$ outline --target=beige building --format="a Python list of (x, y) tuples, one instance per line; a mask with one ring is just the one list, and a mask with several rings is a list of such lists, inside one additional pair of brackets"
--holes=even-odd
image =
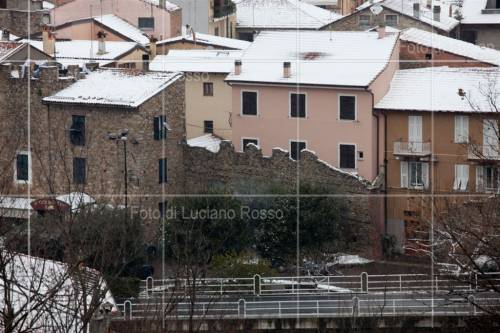
[[(500, 74), (497, 68), (462, 68), (434, 67), (430, 68), (403, 70), (396, 72), (389, 92), (376, 106), (377, 111), (386, 117), (386, 143), (385, 148), (387, 200), (386, 205), (387, 215), (386, 232), (396, 236), (399, 244), (406, 252), (414, 252), (420, 245), (428, 243), (429, 227), (433, 217), (447, 209), (448, 205), (463, 201), (482, 199), (500, 191), (500, 158), (498, 129), (499, 115), (483, 93), (486, 87), (493, 87), (496, 83), (496, 94), (499, 94), (498, 85)], [(497, 109), (500, 103), (497, 99)]]
[(223, 139), (232, 140), (232, 88), (224, 81), (227, 74), (231, 72), (235, 60), (241, 57), (242, 51), (214, 50), (172, 50), (166, 55), (160, 55), (155, 58), (150, 65), (150, 69), (156, 71), (181, 71), (185, 73), (186, 117), (186, 131), (188, 139), (199, 137), (206, 134), (212, 134)]
[(201, 33), (192, 31), (190, 31), (180, 36), (171, 38), (160, 41), (157, 42), (157, 54), (167, 54), (171, 50), (183, 50), (198, 49), (202, 50), (205, 49), (228, 50), (243, 50), (249, 47), (251, 43), (246, 41), (235, 39), (216, 36)]

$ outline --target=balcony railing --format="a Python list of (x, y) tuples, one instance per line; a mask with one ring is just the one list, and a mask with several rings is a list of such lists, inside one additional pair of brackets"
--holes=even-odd
[(500, 160), (500, 150), (498, 146), (488, 145), (472, 145), (468, 147), (468, 158), (474, 160)]
[(407, 142), (396, 141), (394, 144), (394, 155), (417, 156), (426, 156), (431, 154), (431, 147), (430, 142)]

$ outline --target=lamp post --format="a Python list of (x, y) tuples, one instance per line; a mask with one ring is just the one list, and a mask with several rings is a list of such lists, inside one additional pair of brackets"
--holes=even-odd
[(112, 133), (108, 134), (108, 139), (112, 141), (116, 141), (118, 143), (119, 141), (123, 142), (124, 154), (124, 181), (125, 207), (125, 211), (127, 214), (128, 204), (128, 180), (127, 157), (127, 151), (128, 129), (124, 129), (117, 133)]

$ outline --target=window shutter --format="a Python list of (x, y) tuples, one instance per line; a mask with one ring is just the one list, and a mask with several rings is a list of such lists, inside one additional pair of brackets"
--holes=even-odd
[(161, 118), (159, 117), (154, 117), (154, 140), (160, 140), (160, 126)]
[(483, 192), (484, 190), (484, 170), (482, 166), (476, 166), (476, 192)]
[(422, 163), (422, 178), (424, 185), (424, 187), (426, 190), (429, 186), (429, 164), (427, 163)]
[(408, 186), (408, 162), (404, 161), (401, 161), (401, 188), (407, 188)]

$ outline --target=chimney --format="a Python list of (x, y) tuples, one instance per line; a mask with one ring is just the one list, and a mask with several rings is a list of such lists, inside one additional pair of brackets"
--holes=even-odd
[(451, 4), (449, 7), (449, 17), (452, 17), (453, 15), (453, 7)]
[(55, 52), (55, 36), (53, 32), (54, 31), (54, 27), (49, 25), (44, 25), (42, 32), (43, 44), (43, 51), (48, 54), (52, 56), (54, 56)]
[(2, 32), (2, 35), (1, 40), (4, 41), (9, 41), (10, 39), (10, 31), (8, 29), (4, 29)]
[(427, 0), (427, 5), (425, 6), (429, 9), (433, 8), (432, 7), (432, 0)]
[(286, 78), (290, 78), (291, 76), (291, 62), (288, 61), (283, 63), (283, 77)]
[(157, 47), (156, 42), (157, 44), (157, 39), (153, 36), (152, 36), (148, 39), (150, 40), (149, 47), (150, 59), (152, 60), (156, 57), (157, 53)]
[(413, 3), (413, 15), (415, 18), (419, 18), (420, 16), (420, 3), (416, 2), (417, 3)]
[(385, 38), (386, 34), (386, 29), (385, 25), (381, 24), (377, 27), (378, 37), (378, 39), (382, 39)]
[(104, 31), (100, 30), (97, 34), (98, 40), (98, 54), (102, 55), (103, 54), (107, 53), (106, 51), (106, 47), (105, 40), (106, 34)]
[(161, 8), (165, 8), (166, 6), (166, 0), (159, 0), (159, 7)]
[(242, 71), (242, 61), (240, 60), (235, 60), (235, 75), (240, 75)]
[(433, 20), (438, 22), (440, 21), (441, 11), (441, 7), (438, 5), (437, 5), (433, 7)]

